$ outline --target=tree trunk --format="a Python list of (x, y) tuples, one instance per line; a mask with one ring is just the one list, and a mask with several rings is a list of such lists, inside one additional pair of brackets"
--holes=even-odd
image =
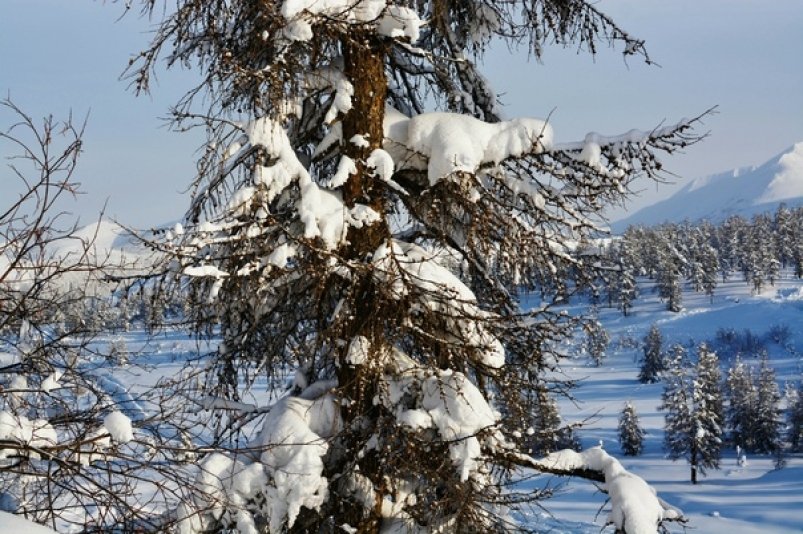
[[(371, 255), (390, 235), (385, 216), (386, 211), (382, 186), (365, 163), (372, 151), (382, 147), (384, 135), (383, 125), (387, 84), (384, 62), (385, 48), (379, 40), (365, 33), (356, 32), (342, 42), (345, 77), (353, 85), (352, 108), (342, 119), (343, 153), (355, 162), (356, 172), (349, 177), (342, 191), (344, 202), (349, 209), (358, 204), (369, 206), (381, 216), (379, 222), (359, 228), (349, 227), (346, 243), (340, 252), (342, 256), (356, 263), (371, 261)], [(363, 443), (374, 431), (379, 409), (373, 404), (379, 367), (367, 362), (361, 365), (351, 365), (341, 356), (337, 374), (340, 394), (345, 401), (341, 406), (341, 414), (347, 431), (343, 437), (347, 442), (345, 450), (360, 450)], [(380, 346), (385, 325), (382, 321), (371, 269), (354, 270), (355, 278), (349, 282), (353, 286), (352, 318), (342, 334), (347, 343), (342, 354), (348, 349), (348, 341), (358, 336), (364, 336), (371, 342), (372, 350), (369, 358), (376, 356), (376, 347)], [(375, 488), (376, 509), (366, 516), (363, 510), (353, 508), (349, 522), (362, 534), (378, 532), (381, 527), (381, 507), (384, 495), (381, 464), (374, 454), (367, 454), (359, 461), (360, 473), (372, 481)], [(367, 146), (356, 145), (352, 140), (357, 134), (367, 140)], [(341, 509), (339, 516), (350, 515)]]

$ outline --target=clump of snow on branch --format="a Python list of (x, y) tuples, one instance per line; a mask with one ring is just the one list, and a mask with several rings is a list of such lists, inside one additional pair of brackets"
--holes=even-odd
[[(196, 494), (189, 500), (180, 504), (177, 510), (177, 529), (180, 534), (195, 534), (203, 532), (225, 517), (227, 523), (235, 523), (239, 534), (255, 534), (259, 532), (254, 521), (253, 516), (246, 508), (246, 503), (254, 498), (266, 484), (267, 480), (263, 467), (257, 463), (247, 464), (220, 453), (211, 453), (200, 463), (195, 485)], [(205, 512), (199, 513), (199, 508)]]
[(354, 92), (353, 86), (346, 78), (342, 71), (338, 62), (334, 62), (333, 64), (324, 68), (316, 70), (306, 75), (304, 78), (305, 87), (311, 91), (332, 89), (334, 93), (331, 105), (324, 118), (324, 123), (329, 124), (333, 123), (339, 115), (347, 113), (352, 107), (352, 100)]
[(500, 341), (483, 325), (489, 314), (478, 307), (476, 296), (457, 276), (440, 263), (438, 256), (417, 245), (393, 239), (390, 244), (383, 244), (374, 252), (373, 259), (376, 266), (375, 276), (386, 288), (394, 298), (402, 299), (412, 292), (418, 299), (410, 307), (425, 309), (432, 312), (441, 312), (449, 326), (444, 334), (450, 336), (457, 332), (462, 342), (476, 348), (480, 355), (480, 363), (491, 368), (501, 368), (505, 362), (505, 351)]
[(430, 429), (437, 430), (441, 440), (449, 443), (450, 457), (461, 480), (465, 481), (472, 477), (481, 476), (483, 440), (496, 446), (505, 441), (496, 427), (501, 415), (492, 407), (479, 390), (463, 373), (447, 370), (436, 371), (420, 367), (401, 351), (395, 348), (392, 352), (394, 363), (402, 375), (385, 375), (386, 389), (379, 401), (393, 412), (398, 423), (415, 431)]
[(468, 480), (471, 473), (478, 469), (478, 460), (481, 456), (481, 446), (476, 434), (484, 429), (491, 429), (497, 422), (498, 414), (491, 408), (478, 389), (462, 373), (446, 370), (428, 378), (422, 383), (421, 407), (428, 412), (434, 425), (443, 439), (450, 442), (450, 455), (453, 462), (457, 465), (462, 482)]
[(422, 22), (415, 11), (407, 7), (395, 5), (387, 6), (386, 12), (380, 20), (378, 27), (378, 34), (393, 38), (408, 38), (412, 43), (418, 41)]
[(42, 391), (46, 392), (46, 393), (61, 387), (59, 382), (61, 378), (63, 373), (59, 370), (55, 370), (43, 380), (40, 387)]
[(567, 472), (587, 470), (603, 473), (605, 481), (605, 488), (611, 500), (611, 510), (608, 519), (618, 530), (630, 534), (656, 534), (658, 527), (664, 520), (678, 520), (682, 515), (679, 510), (668, 505), (658, 498), (654, 489), (641, 478), (627, 471), (616, 458), (609, 455), (600, 447), (595, 447), (578, 453), (569, 449), (553, 452), (538, 462), (550, 470), (558, 470)]
[(469, 116), (450, 113), (426, 113), (410, 119), (408, 134), (408, 143), (409, 148), (429, 157), (428, 175), (429, 183), (433, 185), (443, 178), (456, 172), (475, 173), (483, 163), (496, 164), (508, 158), (530, 153), (540, 152), (551, 147), (553, 139), (552, 127), (542, 120), (525, 118), (495, 123), (488, 123)]
[(272, 408), (263, 425), (258, 444), (265, 449), (260, 459), (271, 481), (265, 487), (271, 532), (279, 532), (286, 520), (288, 527), (292, 527), (302, 506), (316, 511), (328, 498), (328, 480), (323, 475), (323, 458), (329, 447), (327, 439), (335, 434), (340, 426), (339, 406), (332, 394), (326, 394), (315, 400), (293, 397), (284, 398)]
[(368, 360), (370, 349), (370, 342), (365, 336), (358, 336), (352, 340), (347, 353), (346, 358), (347, 363), (351, 365), (361, 365)]
[[(24, 416), (10, 413), (6, 411), (0, 411), (0, 441), (7, 441), (16, 442), (27, 447), (36, 448), (56, 445), (58, 440), (56, 431), (46, 420), (40, 419), (31, 420)], [(18, 450), (8, 449), (0, 449), (0, 460), (10, 455), (18, 454)], [(30, 456), (38, 456), (34, 453)]]
[(259, 510), (267, 516), (269, 532), (279, 532), (294, 525), (302, 506), (316, 511), (328, 499), (328, 479), (323, 475), (324, 465), (323, 459), (329, 449), (329, 439), (339, 431), (342, 425), (336, 398), (327, 392), (333, 384), (321, 381), (309, 387), (298, 397), (286, 397), (273, 405), (253, 446), (263, 451), (258, 459), (235, 459), (220, 453), (209, 454), (200, 464), (194, 494), (177, 509), (178, 529), (181, 534), (196, 534), (205, 531), (213, 525), (235, 523), (240, 534), (258, 534), (251, 506), (258, 494), (264, 496), (265, 502)]
[(119, 411), (113, 411), (104, 417), (103, 424), (106, 429), (114, 440), (119, 443), (123, 444), (133, 440), (134, 438), (132, 424), (130, 418), (121, 412)]
[(282, 4), (281, 13), (288, 23), (284, 30), (284, 36), (291, 41), (308, 41), (314, 37), (312, 25), (314, 21), (325, 20), (330, 23), (335, 21), (346, 24), (355, 24), (370, 25), (381, 35), (392, 38), (407, 39), (413, 42), (418, 40), (422, 22), (415, 11), (406, 7), (393, 5), (388, 6), (386, 0), (287, 0)]

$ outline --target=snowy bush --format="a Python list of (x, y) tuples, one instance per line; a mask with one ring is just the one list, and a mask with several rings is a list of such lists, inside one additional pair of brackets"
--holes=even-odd
[(770, 342), (780, 346), (786, 346), (790, 340), (791, 334), (790, 327), (786, 324), (773, 324), (764, 335), (765, 339)]

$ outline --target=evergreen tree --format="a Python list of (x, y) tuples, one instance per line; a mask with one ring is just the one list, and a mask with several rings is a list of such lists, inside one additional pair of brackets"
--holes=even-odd
[(673, 460), (689, 454), (689, 461), (692, 466), (692, 481), (696, 482), (696, 449), (690, 448), (693, 443), (689, 438), (697, 431), (692, 419), (692, 398), (693, 390), (688, 371), (685, 367), (686, 353), (684, 348), (677, 344), (672, 346), (667, 362), (667, 367), (664, 378), (664, 388), (660, 409), (666, 412), (664, 428), (664, 448)]
[(706, 243), (702, 250), (702, 263), (703, 275), (702, 288), (705, 294), (709, 296), (711, 303), (713, 303), (713, 296), (718, 283), (718, 274), (720, 271), (720, 265), (717, 250), (712, 246)]
[(600, 366), (604, 358), (610, 342), (610, 337), (607, 331), (602, 325), (598, 319), (597, 312), (593, 310), (589, 319), (584, 326), (585, 336), (585, 348), (595, 366)]
[(799, 381), (797, 385), (789, 399), (789, 406), (787, 418), (788, 424), (788, 439), (791, 445), (792, 450), (798, 452), (803, 450), (803, 381)]
[(682, 308), (682, 286), (681, 273), (686, 261), (675, 245), (678, 242), (674, 240), (674, 236), (668, 233), (661, 236), (658, 260), (656, 283), (659, 296), (666, 304), (668, 310), (674, 312), (679, 312)]
[(634, 301), (638, 294), (638, 289), (636, 281), (635, 273), (637, 269), (637, 263), (635, 259), (628, 240), (626, 238), (621, 241), (618, 251), (616, 262), (617, 269), (615, 278), (616, 282), (616, 292), (618, 308), (621, 310), (624, 316), (628, 316)]
[(803, 208), (798, 208), (794, 213), (790, 240), (791, 254), (791, 260), (794, 270), (794, 274), (798, 279), (803, 278)]
[(728, 373), (726, 384), (726, 390), (728, 399), (727, 418), (728, 427), (730, 431), (730, 441), (734, 445), (750, 451), (754, 450), (754, 431), (757, 401), (757, 393), (751, 370), (741, 359), (738, 354)]
[(774, 256), (780, 263), (780, 268), (785, 268), (793, 263), (794, 233), (794, 221), (792, 213), (785, 203), (780, 203), (775, 213), (773, 222), (774, 232), (776, 236), (775, 244), (776, 248)]
[(753, 429), (753, 452), (766, 453), (770, 454), (779, 452), (781, 448), (781, 427), (782, 421), (781, 417), (780, 402), (781, 397), (776, 378), (774, 369), (770, 366), (767, 354), (763, 353), (761, 359), (758, 372), (757, 387), (757, 397), (755, 419), (755, 425)]
[(623, 454), (631, 456), (636, 456), (641, 454), (643, 449), (643, 442), (645, 434), (640, 425), (637, 413), (632, 403), (627, 402), (621, 414), (618, 427), (619, 435), (619, 441)]
[(717, 355), (708, 348), (706, 344), (701, 344), (697, 350), (698, 359), (695, 371), (694, 384), (694, 418), (697, 423), (697, 433), (695, 437), (700, 458), (700, 465), (706, 468), (718, 468), (721, 455), (722, 439), (724, 434), (725, 420), (722, 386), (722, 376)]
[(643, 346), (643, 357), (638, 377), (638, 380), (642, 383), (654, 383), (659, 380), (659, 376), (664, 369), (663, 342), (662, 336), (660, 331), (656, 324), (653, 324), (644, 339)]
[(562, 420), (559, 413), (557, 404), (545, 387), (540, 386), (535, 389), (538, 401), (530, 419), (531, 425), (526, 431), (526, 435), (524, 447), (527, 452), (539, 457), (561, 449), (580, 449), (580, 444), (571, 426), (562, 426)]
[(698, 350), (698, 362), (694, 375), (690, 374), (688, 367), (684, 366), (685, 350), (679, 345), (674, 346), (667, 371), (661, 409), (665, 411), (665, 435), (664, 444), (670, 458), (675, 459), (685, 457), (690, 465), (691, 472), (690, 477), (693, 484), (697, 483), (698, 472), (704, 475), (707, 469), (718, 468), (721, 454), (722, 418), (722, 402), (717, 379), (719, 378), (718, 361), (715, 354), (702, 345)]

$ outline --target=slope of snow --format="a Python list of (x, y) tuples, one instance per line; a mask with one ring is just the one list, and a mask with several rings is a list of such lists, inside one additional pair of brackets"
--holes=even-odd
[[(696, 486), (689, 483), (690, 469), (686, 460), (672, 461), (666, 457), (663, 445), (664, 412), (658, 410), (663, 389), (662, 383), (642, 384), (637, 381), (642, 340), (652, 324), (657, 324), (664, 338), (664, 349), (673, 343), (692, 345), (714, 338), (719, 327), (740, 332), (747, 328), (760, 337), (773, 325), (787, 325), (791, 336), (786, 347), (767, 342), (770, 359), (782, 392), (786, 383), (797, 383), (803, 370), (803, 282), (787, 275), (758, 295), (751, 295), (750, 286), (736, 276), (718, 287), (713, 300), (686, 287), (683, 296), (684, 309), (678, 313), (668, 312), (646, 279), (639, 279), (640, 295), (630, 316), (624, 317), (617, 309), (599, 308), (599, 319), (610, 335), (612, 341), (602, 366), (596, 368), (585, 354), (564, 362), (565, 378), (577, 380), (579, 385), (573, 392), (575, 400), (559, 402), (564, 424), (586, 422), (579, 434), (584, 449), (601, 444), (629, 471), (647, 481), (665, 501), (680, 508), (690, 520), (688, 532), (755, 534), (802, 532), (800, 511), (803, 507), (803, 454), (786, 452), (787, 467), (776, 471), (772, 455), (747, 454), (747, 465), (740, 465), (736, 451), (729, 446), (723, 449), (721, 468), (709, 470)], [(553, 523), (536, 512), (522, 515), (533, 526), (552, 532), (613, 533), (612, 527), (602, 529), (607, 514), (599, 511), (606, 498), (585, 480), (552, 480), (553, 484), (565, 484), (554, 498), (545, 501), (544, 507), (554, 514)], [(618, 441), (617, 422), (627, 400), (634, 405), (646, 434), (644, 454), (636, 457), (623, 456)], [(538, 477), (530, 487), (542, 487), (549, 477)], [(756, 356), (745, 356), (744, 361), (753, 366), (759, 364)], [(672, 533), (683, 532), (682, 525), (667, 525)], [(731, 362), (723, 353), (721, 367), (726, 371)], [(572, 306), (572, 312), (585, 308), (586, 304), (578, 303)], [(636, 345), (619, 346), (621, 340), (635, 341)], [(537, 298), (523, 302), (525, 306), (537, 305)], [(597, 524), (595, 529), (580, 528), (592, 522)]]
[(742, 168), (697, 179), (688, 184), (668, 199), (654, 204), (612, 224), (612, 231), (619, 232), (634, 224), (652, 225), (664, 222), (677, 222), (687, 219), (694, 221), (705, 219), (718, 223), (732, 215), (740, 215), (747, 218), (759, 213), (775, 210), (781, 201), (791, 207), (803, 205), (803, 142), (799, 142), (762, 165), (754, 168)]
[(760, 198), (756, 200), (756, 204), (760, 204), (779, 201), (799, 197), (803, 197), (803, 141), (794, 145), (790, 151), (782, 155), (778, 161), (779, 172), (775, 176), (768, 186), (765, 192)]
[(2, 511), (0, 511), (0, 532), (5, 533), (34, 534), (55, 534), (55, 531), (43, 526), (27, 520), (19, 516)]
[[(72, 286), (83, 287), (90, 294), (107, 291), (109, 286), (102, 281), (107, 275), (132, 275), (137, 272), (146, 272), (154, 263), (156, 259), (155, 253), (147, 248), (126, 229), (114, 222), (107, 219), (100, 219), (77, 229), (68, 237), (51, 242), (48, 247), (48, 256), (61, 261), (72, 270), (55, 278), (54, 282), (64, 287)], [(142, 232), (144, 238), (152, 238), (151, 232)]]

